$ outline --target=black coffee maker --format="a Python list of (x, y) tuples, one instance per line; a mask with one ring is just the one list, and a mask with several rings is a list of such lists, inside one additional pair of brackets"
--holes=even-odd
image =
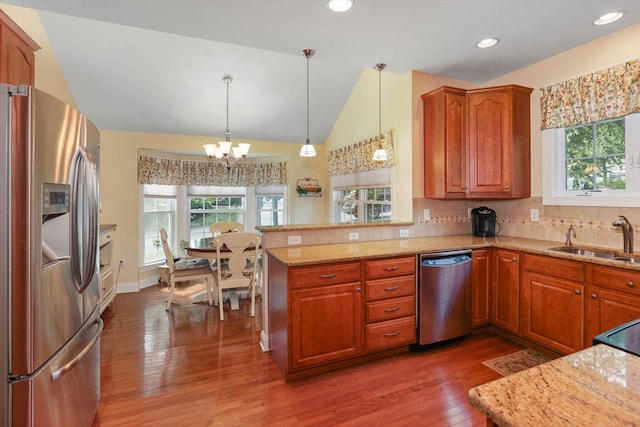
[(487, 207), (482, 206), (472, 209), (471, 212), (472, 232), (474, 236), (487, 237), (494, 237), (496, 233), (496, 213), (494, 210)]

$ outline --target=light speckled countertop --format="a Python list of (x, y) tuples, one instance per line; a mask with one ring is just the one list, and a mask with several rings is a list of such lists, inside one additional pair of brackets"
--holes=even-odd
[(469, 400), (472, 405), (501, 427), (524, 426), (640, 426), (640, 358), (605, 345), (600, 344), (529, 369), (471, 389), (469, 393)]
[(549, 248), (562, 246), (562, 243), (542, 240), (529, 239), (506, 236), (501, 236), (490, 238), (475, 237), (470, 235), (452, 235), (418, 238), (400, 239), (305, 246), (291, 246), (279, 248), (267, 248), (267, 252), (288, 266), (292, 267), (334, 262), (351, 261), (369, 258), (376, 258), (417, 254), (461, 249), (496, 248), (508, 249), (588, 262), (640, 271), (640, 264), (631, 264), (604, 258), (599, 258), (570, 254), (549, 250)]

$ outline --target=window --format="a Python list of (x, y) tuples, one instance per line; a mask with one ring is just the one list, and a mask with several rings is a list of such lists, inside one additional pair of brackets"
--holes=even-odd
[(381, 187), (379, 188), (347, 189), (343, 189), (335, 191), (336, 205), (337, 210), (336, 214), (337, 222), (339, 223), (362, 222), (366, 223), (387, 222), (391, 221), (391, 187)]
[(245, 224), (245, 214), (246, 210), (245, 201), (245, 189), (238, 187), (188, 187), (189, 200), (189, 240), (198, 239), (210, 236), (209, 226), (214, 223), (219, 222), (233, 221)]
[(164, 228), (167, 230), (169, 241), (172, 247), (175, 247), (176, 235), (175, 229), (176, 197), (176, 186), (149, 185), (144, 185), (143, 219), (144, 223), (143, 252), (143, 256), (144, 264), (154, 263), (166, 259), (161, 245), (160, 234), (160, 228)]
[(278, 186), (271, 186), (267, 187), (256, 187), (257, 226), (274, 226), (283, 225), (286, 223), (285, 214), (285, 206), (284, 187)]
[(640, 114), (633, 114), (620, 118), (595, 122), (590, 124), (543, 131), (543, 178), (544, 182), (543, 199), (545, 204), (617, 206), (640, 206), (638, 199), (640, 195)]
[(393, 173), (393, 167), (342, 175), (336, 175), (332, 177), (333, 196), (332, 205), (334, 221), (338, 223), (351, 223), (355, 222), (366, 223), (390, 222), (392, 218), (392, 190), (391, 181)]

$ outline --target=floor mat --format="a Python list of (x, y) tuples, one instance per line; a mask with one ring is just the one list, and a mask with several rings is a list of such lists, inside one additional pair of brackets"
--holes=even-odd
[(482, 364), (499, 373), (504, 376), (510, 375), (517, 372), (533, 367), (551, 360), (552, 359), (532, 349), (526, 349), (517, 352), (482, 362)]

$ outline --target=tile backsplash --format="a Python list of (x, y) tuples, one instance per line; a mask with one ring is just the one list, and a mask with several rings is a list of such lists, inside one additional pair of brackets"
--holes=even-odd
[[(592, 207), (560, 206), (543, 206), (541, 197), (532, 197), (527, 199), (490, 201), (471, 201), (467, 200), (455, 201), (448, 200), (444, 201), (419, 198), (413, 200), (414, 223), (412, 237), (421, 237), (446, 234), (471, 234), (471, 224), (468, 215), (469, 209), (480, 206), (486, 206), (495, 210), (501, 235), (547, 240), (556, 242), (560, 245), (564, 244), (569, 225), (573, 225), (576, 231), (576, 237), (571, 240), (577, 245), (600, 246), (622, 250), (622, 231), (612, 225), (619, 215), (625, 215), (633, 225), (634, 232), (640, 233), (638, 226), (640, 219), (640, 208)], [(430, 209), (430, 220), (422, 223), (418, 221), (425, 209)], [(531, 209), (538, 209), (538, 221), (531, 221)]]

